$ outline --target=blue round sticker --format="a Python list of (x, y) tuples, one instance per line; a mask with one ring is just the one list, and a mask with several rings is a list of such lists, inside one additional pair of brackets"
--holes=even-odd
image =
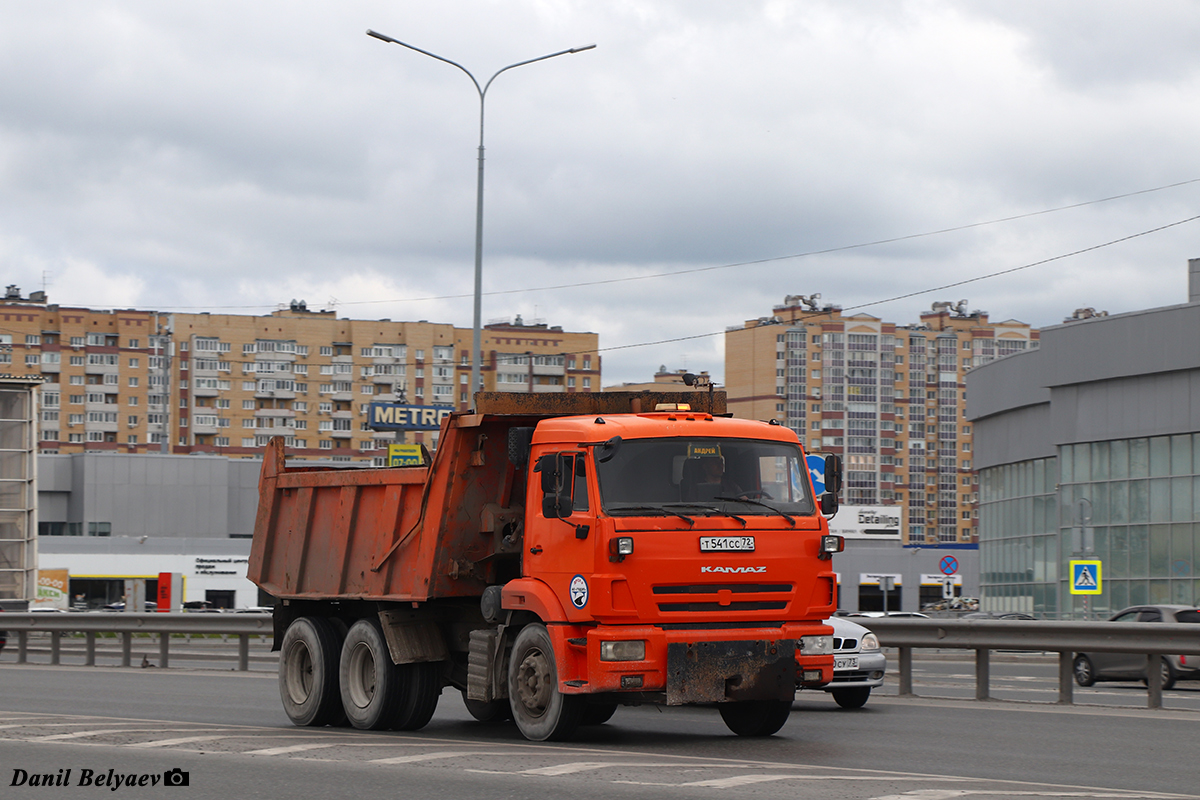
[(569, 590), (569, 594), (572, 605), (578, 609), (582, 609), (586, 606), (588, 599), (588, 586), (586, 581), (582, 575), (576, 575), (571, 579)]

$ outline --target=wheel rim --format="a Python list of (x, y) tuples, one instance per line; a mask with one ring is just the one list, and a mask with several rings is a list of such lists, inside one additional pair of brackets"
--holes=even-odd
[(313, 685), (313, 662), (312, 655), (307, 646), (302, 642), (295, 642), (289, 649), (286, 655), (286, 677), (285, 684), (289, 697), (293, 703), (300, 705), (307, 701), (311, 694)]
[(549, 660), (540, 649), (532, 649), (525, 655), (517, 671), (517, 681), (518, 697), (524, 709), (533, 717), (540, 717), (545, 713), (551, 699), (554, 683)]
[(1085, 661), (1077, 661), (1075, 665), (1075, 675), (1082, 681), (1088, 681), (1091, 677), (1091, 672), (1090, 665)]
[(348, 692), (354, 705), (359, 708), (366, 708), (374, 698), (376, 685), (376, 667), (373, 653), (368, 645), (360, 642), (354, 646), (350, 656), (348, 675)]

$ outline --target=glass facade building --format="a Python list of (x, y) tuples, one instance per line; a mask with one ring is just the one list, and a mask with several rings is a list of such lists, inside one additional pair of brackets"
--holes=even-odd
[[(1179, 345), (1200, 338), (1200, 259), (1192, 259), (1188, 303), (1126, 314), (1073, 320), (1041, 330), (1041, 348), (985, 364), (967, 376), (968, 418), (975, 427), (975, 457), (980, 479), (980, 589), (982, 610), (1023, 611), (1047, 618), (1105, 618), (1128, 606), (1147, 604), (1195, 604), (1200, 602), (1200, 479), (1200, 348)], [(1099, 561), (1099, 593), (1072, 592), (1071, 560)]]

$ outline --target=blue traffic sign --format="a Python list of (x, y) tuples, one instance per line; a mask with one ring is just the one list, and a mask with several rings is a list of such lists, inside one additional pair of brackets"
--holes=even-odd
[(1098, 560), (1070, 560), (1071, 594), (1097, 595), (1102, 593), (1102, 562)]
[(957, 572), (958, 566), (958, 562), (955, 557), (947, 555), (940, 560), (939, 567), (940, 570), (943, 574), (948, 576), (953, 575)]
[(825, 461), (824, 457), (815, 455), (808, 455), (806, 458), (806, 465), (812, 481), (815, 493), (818, 495), (825, 493)]

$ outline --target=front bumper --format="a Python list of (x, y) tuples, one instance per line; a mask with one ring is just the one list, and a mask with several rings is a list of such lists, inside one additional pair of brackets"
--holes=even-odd
[[(668, 629), (652, 626), (601, 626), (588, 629), (584, 638), (577, 635), (584, 632), (570, 626), (550, 626), (552, 640), (561, 637), (562, 651), (555, 641), (555, 651), (567, 657), (560, 660), (560, 690), (564, 693), (665, 692), (668, 705), (765, 699), (790, 699), (799, 686), (818, 687), (833, 680), (833, 655), (800, 655), (797, 644), (802, 636), (829, 635), (831, 629), (822, 625), (788, 625), (775, 628), (718, 629), (712, 630)], [(600, 661), (600, 642), (613, 639), (646, 641), (644, 661)]]
[(818, 688), (829, 691), (847, 688), (877, 688), (883, 684), (887, 663), (886, 657), (882, 651), (873, 651), (858, 654), (859, 665), (857, 669), (841, 670), (835, 670), (831, 682)]

